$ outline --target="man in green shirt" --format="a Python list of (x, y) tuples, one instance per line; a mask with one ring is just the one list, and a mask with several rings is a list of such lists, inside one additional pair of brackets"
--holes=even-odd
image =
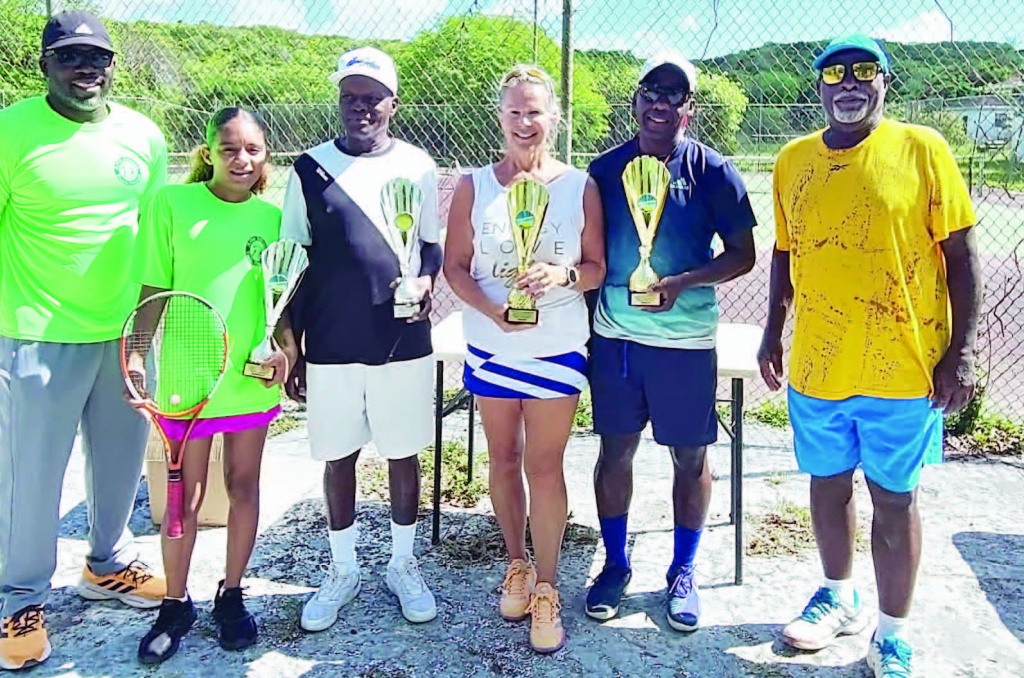
[(84, 12), (56, 13), (44, 27), (40, 63), (49, 93), (0, 110), (0, 253), (0, 668), (15, 669), (41, 662), (51, 653), (42, 615), (56, 563), (62, 481), (80, 423), (85, 454), (90, 550), (77, 591), (87, 599), (114, 599), (143, 609), (160, 605), (166, 583), (135, 558), (127, 525), (139, 481), (147, 433), (145, 422), (124, 402), (118, 343), (121, 327), (140, 291), (129, 279), (139, 206), (166, 180), (167, 148), (162, 134), (148, 118), (107, 100), (117, 59), (109, 35), (100, 20)]

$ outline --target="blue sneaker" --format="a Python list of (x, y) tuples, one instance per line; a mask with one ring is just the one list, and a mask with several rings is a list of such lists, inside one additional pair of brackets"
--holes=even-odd
[(784, 628), (781, 638), (785, 643), (797, 649), (808, 651), (815, 651), (825, 648), (839, 635), (853, 635), (859, 633), (867, 626), (868, 620), (858, 593), (854, 591), (854, 601), (852, 606), (844, 604), (833, 590), (822, 586), (816, 592), (806, 606), (800, 616)]
[(693, 568), (688, 566), (670, 572), (667, 577), (669, 584), (667, 607), (667, 619), (670, 626), (677, 631), (686, 632), (694, 632), (699, 626), (699, 619), (701, 611), (698, 589)]
[(887, 637), (880, 642), (873, 636), (870, 645), (867, 660), (875, 678), (912, 678), (912, 649), (906, 641), (897, 637)]
[(616, 617), (625, 588), (631, 580), (632, 570), (608, 563), (595, 579), (587, 594), (585, 609), (586, 614), (592, 618), (603, 621)]

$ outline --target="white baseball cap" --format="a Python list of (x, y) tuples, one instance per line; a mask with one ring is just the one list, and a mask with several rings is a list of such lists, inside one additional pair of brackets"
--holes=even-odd
[(336, 86), (345, 78), (354, 75), (360, 75), (373, 79), (388, 88), (393, 95), (398, 95), (398, 77), (394, 62), (390, 56), (378, 49), (371, 47), (360, 47), (344, 53), (339, 59), (337, 70), (329, 76), (330, 81)]
[(697, 89), (697, 70), (694, 64), (675, 51), (666, 50), (655, 54), (645, 62), (639, 74), (638, 83), (642, 82), (654, 70), (662, 66), (672, 66), (681, 72), (687, 80), (690, 92), (694, 93)]

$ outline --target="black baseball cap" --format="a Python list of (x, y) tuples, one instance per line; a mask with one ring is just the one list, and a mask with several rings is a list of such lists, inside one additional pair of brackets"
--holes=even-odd
[(76, 45), (84, 45), (97, 47), (111, 52), (115, 52), (109, 33), (101, 21), (91, 14), (81, 11), (67, 11), (54, 14), (49, 20), (44, 28), (42, 36), (42, 45), (43, 51)]

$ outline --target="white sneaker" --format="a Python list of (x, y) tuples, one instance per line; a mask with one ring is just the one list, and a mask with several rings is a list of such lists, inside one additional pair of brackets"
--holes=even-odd
[(837, 637), (843, 635), (853, 635), (861, 632), (869, 622), (858, 593), (854, 590), (854, 604), (849, 606), (841, 602), (836, 592), (822, 586), (813, 596), (800, 616), (783, 629), (782, 639), (785, 643), (800, 650), (815, 651), (825, 648)]
[(415, 557), (409, 557), (394, 566), (389, 565), (386, 578), (388, 588), (399, 600), (403, 615), (409, 621), (415, 623), (421, 623), (433, 620), (437, 615), (436, 603), (432, 593), (427, 587), (424, 581)]
[(875, 678), (913, 678), (912, 660), (913, 654), (911, 647), (905, 640), (897, 637), (892, 637), (879, 641), (876, 634), (870, 642), (867, 663), (872, 670)]
[(331, 564), (320, 587), (307, 602), (303, 609), (300, 624), (304, 630), (313, 632), (325, 630), (336, 622), (341, 608), (353, 600), (360, 590), (361, 574), (358, 564)]

